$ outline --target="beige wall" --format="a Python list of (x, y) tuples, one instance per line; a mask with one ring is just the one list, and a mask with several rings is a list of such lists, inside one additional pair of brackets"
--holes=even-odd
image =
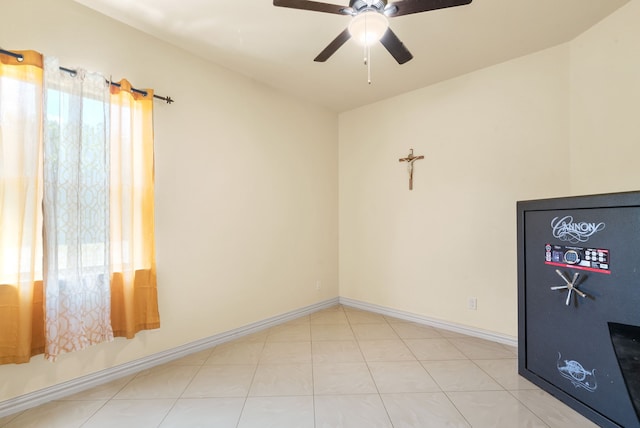
[[(135, 340), (118, 340), (65, 356), (53, 364), (35, 356), (29, 364), (0, 366), (0, 401), (168, 349), (338, 296), (337, 242), (337, 114), (293, 99), (265, 86), (208, 63), (100, 15), (69, 0), (21, 0), (2, 3), (1, 47), (9, 49), (34, 49), (59, 58), (66, 67), (81, 66), (113, 75), (114, 80), (126, 77), (135, 85), (154, 87), (158, 94), (174, 96), (176, 103), (170, 106), (157, 102), (155, 118), (156, 152), (157, 259), (162, 327), (156, 331), (141, 333)], [(321, 280), (322, 288), (316, 292), (316, 280)]]
[[(513, 336), (517, 334), (515, 211), (515, 200), (559, 195), (568, 193), (569, 171), (565, 166), (568, 155), (568, 47), (563, 45), (382, 102), (342, 114), (340, 119), (340, 292), (342, 296), (447, 321)], [(398, 162), (412, 148), (426, 159), (415, 161), (413, 192), (408, 190), (407, 166)], [(467, 297), (478, 297), (478, 311), (467, 310)]]
[[(340, 115), (340, 292), (342, 296), (513, 337), (517, 336), (516, 221), (516, 200), (639, 189), (640, 183), (636, 163), (640, 150), (640, 57), (636, 54), (640, 41), (640, 0), (635, 0), (572, 42)], [(415, 162), (414, 191), (407, 191), (407, 167), (397, 161), (412, 148), (426, 159)], [(467, 297), (478, 297), (478, 311), (467, 310)]]
[(571, 143), (572, 187), (575, 193), (601, 193), (632, 190), (640, 190), (640, 174), (638, 170), (638, 160), (640, 156), (640, 51), (640, 0), (633, 0), (611, 16), (580, 36), (571, 43)]

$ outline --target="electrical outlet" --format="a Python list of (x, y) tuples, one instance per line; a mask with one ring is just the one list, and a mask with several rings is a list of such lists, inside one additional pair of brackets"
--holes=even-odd
[(468, 300), (468, 309), (473, 310), (477, 310), (477, 298), (475, 297), (469, 297)]
[(322, 286), (322, 284), (320, 280), (317, 280), (316, 283), (316, 290), (320, 290)]

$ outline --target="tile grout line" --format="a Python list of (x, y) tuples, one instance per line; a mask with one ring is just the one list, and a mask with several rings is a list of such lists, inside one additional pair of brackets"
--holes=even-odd
[(248, 386), (246, 396), (245, 394), (243, 405), (239, 413), (238, 418), (236, 425), (236, 428), (238, 428), (242, 419), (251, 392), (251, 388), (255, 380), (256, 374), (266, 346), (269, 334), (270, 329), (266, 329), (267, 333), (263, 342), (261, 342), (262, 346), (258, 357), (255, 366), (251, 380)]
[(532, 409), (523, 401), (514, 394), (512, 390), (507, 390), (507, 392), (526, 408), (539, 419), (548, 427), (552, 427), (541, 417), (543, 416), (539, 415)]
[(87, 425), (92, 418), (110, 402), (114, 399), (115, 396), (119, 393), (137, 377), (139, 373), (137, 373), (133, 376), (132, 376), (130, 380), (126, 382), (116, 391), (107, 399), (106, 399), (104, 403), (89, 416), (80, 426), (80, 428), (81, 428)]
[[(382, 398), (378, 384), (376, 382), (370, 367), (369, 362), (366, 358), (362, 349), (360, 345), (360, 340), (353, 329), (353, 325), (351, 321), (345, 311), (345, 315), (353, 334), (359, 349), (364, 362), (366, 366), (373, 383), (376, 389), (378, 398), (382, 404), (391, 427), (393, 428), (393, 422), (389, 413), (389, 411)], [(387, 321), (385, 318), (385, 323), (391, 327)]]
[[(191, 378), (186, 384), (172, 405), (164, 416), (160, 422), (157, 427), (160, 428), (167, 418), (171, 413), (179, 401), (183, 396), (188, 387), (189, 387), (200, 371), (205, 365), (207, 360), (211, 355), (215, 346), (214, 346), (208, 356), (202, 363), (198, 365), (200, 367), (195, 372)], [(190, 364), (186, 366), (191, 366)], [(196, 364), (192, 366), (197, 366)]]
[(316, 428), (316, 405), (315, 382), (315, 368), (313, 360), (313, 340), (312, 331), (311, 320), (309, 320), (309, 332), (311, 351), (311, 382), (312, 402), (313, 420), (313, 424), (314, 428)]

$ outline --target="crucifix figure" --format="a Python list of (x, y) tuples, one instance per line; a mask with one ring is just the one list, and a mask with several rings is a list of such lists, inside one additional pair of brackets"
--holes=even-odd
[(413, 190), (413, 165), (414, 161), (422, 159), (424, 159), (424, 156), (414, 156), (413, 151), (413, 149), (410, 149), (410, 154), (405, 158), (400, 158), (399, 161), (402, 162), (408, 162), (409, 175), (409, 190)]

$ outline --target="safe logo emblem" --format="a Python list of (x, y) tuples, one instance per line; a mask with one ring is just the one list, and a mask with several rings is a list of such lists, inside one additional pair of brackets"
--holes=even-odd
[(591, 236), (605, 228), (605, 222), (595, 223), (582, 222), (576, 223), (572, 216), (566, 216), (562, 217), (555, 217), (551, 222), (552, 231), (555, 238), (575, 244), (587, 242)]
[(590, 371), (586, 370), (580, 363), (574, 360), (566, 360), (562, 361), (561, 353), (558, 352), (557, 368), (561, 376), (569, 380), (577, 388), (583, 388), (590, 392), (594, 392), (598, 386), (595, 374), (596, 370), (594, 369)]

